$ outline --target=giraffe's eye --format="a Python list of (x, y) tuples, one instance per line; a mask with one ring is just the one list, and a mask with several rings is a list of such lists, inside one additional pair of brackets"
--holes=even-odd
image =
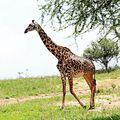
[(30, 29), (31, 28), (35, 28), (35, 26), (31, 24), (29, 24)]

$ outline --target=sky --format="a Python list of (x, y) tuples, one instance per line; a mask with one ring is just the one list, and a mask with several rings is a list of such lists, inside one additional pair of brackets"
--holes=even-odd
[[(21, 73), (21, 76), (26, 77), (33, 77), (49, 75), (59, 75), (59, 72), (56, 67), (57, 61), (57, 60), (45, 47), (36, 31), (25, 34), (24, 33), (25, 28), (27, 27), (29, 23), (31, 23), (32, 19), (35, 19), (39, 24), (40, 22), (40, 13), (39, 9), (37, 5), (37, 1), (35, 0), (0, 0), (0, 28), (1, 26), (0, 33), (0, 79), (7, 79), (20, 77), (18, 73)], [(75, 41), (73, 37), (69, 38), (67, 38), (68, 34), (69, 36), (71, 32), (70, 28), (69, 30), (61, 31), (54, 31), (49, 24), (50, 23), (46, 23), (47, 25), (42, 27), (51, 38), (54, 42), (60, 45), (65, 46), (71, 49), (71, 51), (78, 55), (82, 55), (84, 49), (89, 46), (91, 41), (94, 40), (98, 39), (97, 30), (93, 32), (89, 32), (82, 35), (81, 34), (79, 38), (77, 38), (78, 49), (76, 46)]]

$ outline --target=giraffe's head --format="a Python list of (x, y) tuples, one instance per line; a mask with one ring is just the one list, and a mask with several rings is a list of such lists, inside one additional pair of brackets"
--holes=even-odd
[(32, 20), (32, 24), (31, 22), (25, 30), (24, 33), (28, 33), (27, 32), (36, 30), (37, 31), (39, 29), (40, 25), (34, 20)]

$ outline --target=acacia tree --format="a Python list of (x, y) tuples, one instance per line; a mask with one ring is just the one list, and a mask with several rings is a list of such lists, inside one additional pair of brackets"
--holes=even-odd
[(118, 56), (120, 50), (119, 49), (117, 42), (115, 42), (109, 39), (101, 39), (100, 41), (94, 42), (91, 43), (91, 47), (88, 48), (84, 50), (84, 56), (92, 60), (100, 63), (104, 65), (105, 68), (108, 72), (108, 64), (111, 60), (113, 58)]
[(118, 37), (120, 40), (119, 28), (120, 30), (120, 0), (37, 0), (38, 2), (41, 15), (41, 19), (43, 23), (46, 18), (49, 18), (52, 24), (56, 28), (59, 24), (59, 30), (67, 28), (71, 26), (74, 27), (73, 35), (80, 35), (80, 33), (93, 29), (94, 29), (99, 26), (100, 30), (103, 31), (103, 28), (107, 30), (106, 31), (105, 35), (107, 35), (112, 32), (114, 32), (117, 38)]

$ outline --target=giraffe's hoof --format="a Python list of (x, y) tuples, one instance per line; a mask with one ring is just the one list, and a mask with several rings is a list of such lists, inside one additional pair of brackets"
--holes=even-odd
[(61, 106), (61, 110), (65, 109), (64, 108), (64, 106)]
[(83, 108), (86, 109), (86, 105), (84, 105)]
[(96, 108), (93, 106), (89, 106), (91, 107), (87, 110), (92, 110)]

